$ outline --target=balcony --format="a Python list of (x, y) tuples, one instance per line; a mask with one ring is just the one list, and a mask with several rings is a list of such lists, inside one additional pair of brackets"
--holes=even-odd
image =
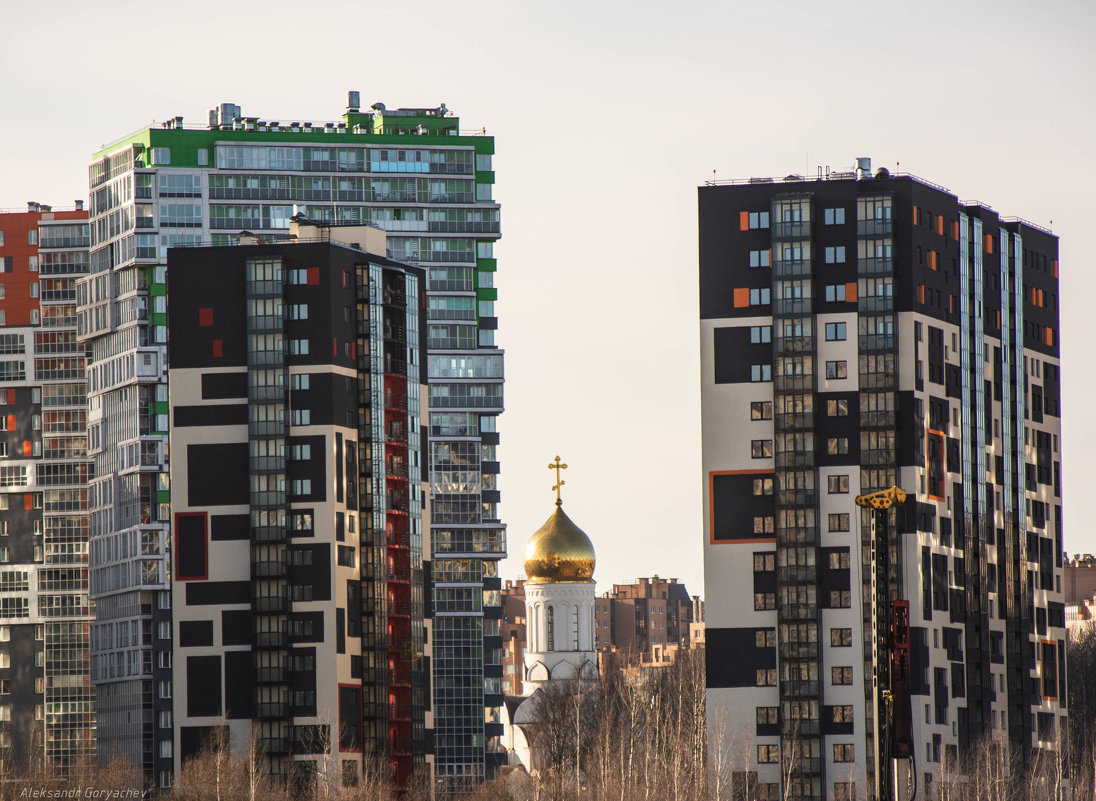
[(283, 631), (265, 631), (263, 632), (256, 632), (254, 635), (255, 646), (261, 648), (275, 648), (279, 649), (287, 647), (288, 637), (287, 632)]
[(254, 716), (257, 718), (285, 718), (289, 717), (289, 704), (285, 701), (266, 701), (264, 702), (257, 702), (254, 706)]
[(252, 598), (252, 609), (256, 612), (263, 613), (284, 614), (288, 612), (290, 604), (288, 598), (284, 595), (265, 595)]
[(283, 666), (269, 666), (265, 667), (256, 668), (255, 673), (255, 682), (261, 684), (286, 684), (288, 681), (288, 670)]
[(286, 567), (284, 563), (280, 561), (253, 561), (251, 564), (251, 574), (252, 578), (283, 578), (286, 574)]

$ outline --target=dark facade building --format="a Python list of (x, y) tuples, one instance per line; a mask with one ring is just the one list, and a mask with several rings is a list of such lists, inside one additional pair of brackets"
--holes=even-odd
[(85, 353), (76, 343), (75, 281), (88, 270), (88, 215), (79, 201), (74, 209), (60, 210), (30, 202), (26, 212), (0, 214), (0, 776), (5, 772), (5, 762), (43, 759), (62, 775), (95, 752), (95, 708), (89, 680), (89, 627), (92, 616), (88, 593), (87, 460)]
[[(1065, 641), (1062, 583), (1058, 241), (1047, 229), (959, 199), (944, 188), (908, 175), (872, 174), (867, 158), (853, 172), (704, 186), (699, 189), (704, 499), (709, 721), (729, 709), (728, 725), (753, 737), (758, 747), (736, 769), (754, 774), (767, 798), (865, 798), (873, 778), (868, 572), (869, 518), (852, 499), (897, 484), (910, 495), (893, 521), (889, 598), (908, 600), (910, 610), (912, 735), (919, 783), (929, 794), (944, 762), (983, 738), (1009, 741), (1026, 760), (1035, 750), (1054, 751), (1065, 728)], [(791, 764), (787, 737), (797, 738)]]
[(172, 249), (168, 257), (173, 554), (174, 756), (177, 766), (198, 748), (211, 729), (226, 720), (237, 748), (256, 730), (273, 772), (284, 775), (339, 771), (352, 784), (372, 754), (385, 761), (400, 784), (425, 765), (429, 662), (424, 619), (424, 513), (425, 499), (425, 271), (385, 258), (385, 233), (367, 227), (318, 227), (293, 223), (294, 243), (260, 244), (245, 235), (240, 246)]

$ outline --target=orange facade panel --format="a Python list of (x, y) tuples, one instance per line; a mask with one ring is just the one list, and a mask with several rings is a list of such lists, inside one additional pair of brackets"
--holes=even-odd
[(919, 224), (919, 207), (915, 205), (913, 207), (913, 223), (915, 226)]
[(856, 282), (849, 282), (845, 284), (846, 302), (856, 302), (858, 299), (858, 286)]
[(983, 238), (984, 240), (984, 249), (985, 253), (990, 254), (994, 254), (994, 237), (990, 234), (985, 234)]
[(749, 307), (749, 288), (734, 288), (734, 302), (733, 304), (735, 308)]
[(938, 215), (936, 218), (936, 225), (937, 233), (942, 236), (944, 235), (944, 221), (942, 215)]
[(740, 230), (745, 231), (749, 229), (749, 213), (746, 211), (742, 211), (740, 214)]
[(937, 260), (937, 252), (934, 250), (928, 250), (929, 264), (929, 268), (935, 271), (938, 269)]

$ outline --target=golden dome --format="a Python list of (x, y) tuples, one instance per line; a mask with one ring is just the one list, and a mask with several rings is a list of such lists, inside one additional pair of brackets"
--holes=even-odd
[(524, 567), (528, 584), (569, 583), (592, 583), (595, 564), (595, 552), (589, 537), (570, 520), (558, 505), (556, 510), (532, 536), (526, 545)]

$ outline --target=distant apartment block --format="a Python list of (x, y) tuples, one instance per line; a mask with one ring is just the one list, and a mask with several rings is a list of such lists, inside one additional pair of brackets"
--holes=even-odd
[[(672, 662), (678, 650), (704, 647), (703, 601), (697, 596), (690, 596), (685, 586), (675, 578), (665, 579), (656, 576), (649, 578), (639, 578), (634, 584), (613, 584), (613, 589), (594, 599), (594, 645), (602, 668), (612, 665), (619, 667), (642, 664), (663, 664)], [(523, 580), (505, 582), (502, 592), (503, 683), (507, 695), (521, 694), (527, 625)]]
[[(438, 564), (430, 601), (446, 607), (435, 628), (435, 666), (444, 678), (432, 684), (437, 710), (432, 741), (439, 776), (448, 787), (493, 776), (506, 757), (485, 734), (485, 711), (501, 705), (496, 563), (505, 556), (505, 527), (498, 518), (497, 419), (503, 408), (503, 352), (496, 345), (494, 242), (500, 237), (500, 207), (494, 198), (493, 137), (465, 129), (443, 104), (432, 108), (361, 107), (358, 92), (350, 92), (346, 111), (337, 122), (278, 121), (245, 115), (235, 103), (220, 103), (201, 125), (187, 125), (177, 116), (104, 146), (90, 164), (91, 275), (80, 282), (79, 336), (92, 352), (89, 374), (91, 452), (95, 462), (91, 491), (92, 593), (102, 625), (156, 631), (171, 621), (169, 561), (172, 490), (168, 483), (167, 250), (174, 246), (235, 245), (243, 231), (264, 239), (289, 239), (290, 220), (298, 210), (323, 225), (370, 225), (387, 231), (387, 257), (427, 270), (425, 323), (428, 353), (422, 368), (430, 386), (429, 450), (422, 457), (434, 478), (431, 550), (423, 557)], [(93, 646), (94, 677), (104, 724), (100, 729), (99, 761), (118, 753), (134, 762), (161, 786), (171, 780), (173, 728), (161, 725), (172, 706), (171, 641), (99, 639)]]
[(89, 629), (87, 496), (88, 474), (84, 351), (76, 342), (76, 279), (88, 272), (89, 216), (78, 201), (75, 209), (55, 210), (45, 204), (29, 203), (26, 212), (0, 213), (0, 775), (6, 761), (44, 757), (53, 768), (64, 773), (95, 752), (95, 704), (89, 681)]

